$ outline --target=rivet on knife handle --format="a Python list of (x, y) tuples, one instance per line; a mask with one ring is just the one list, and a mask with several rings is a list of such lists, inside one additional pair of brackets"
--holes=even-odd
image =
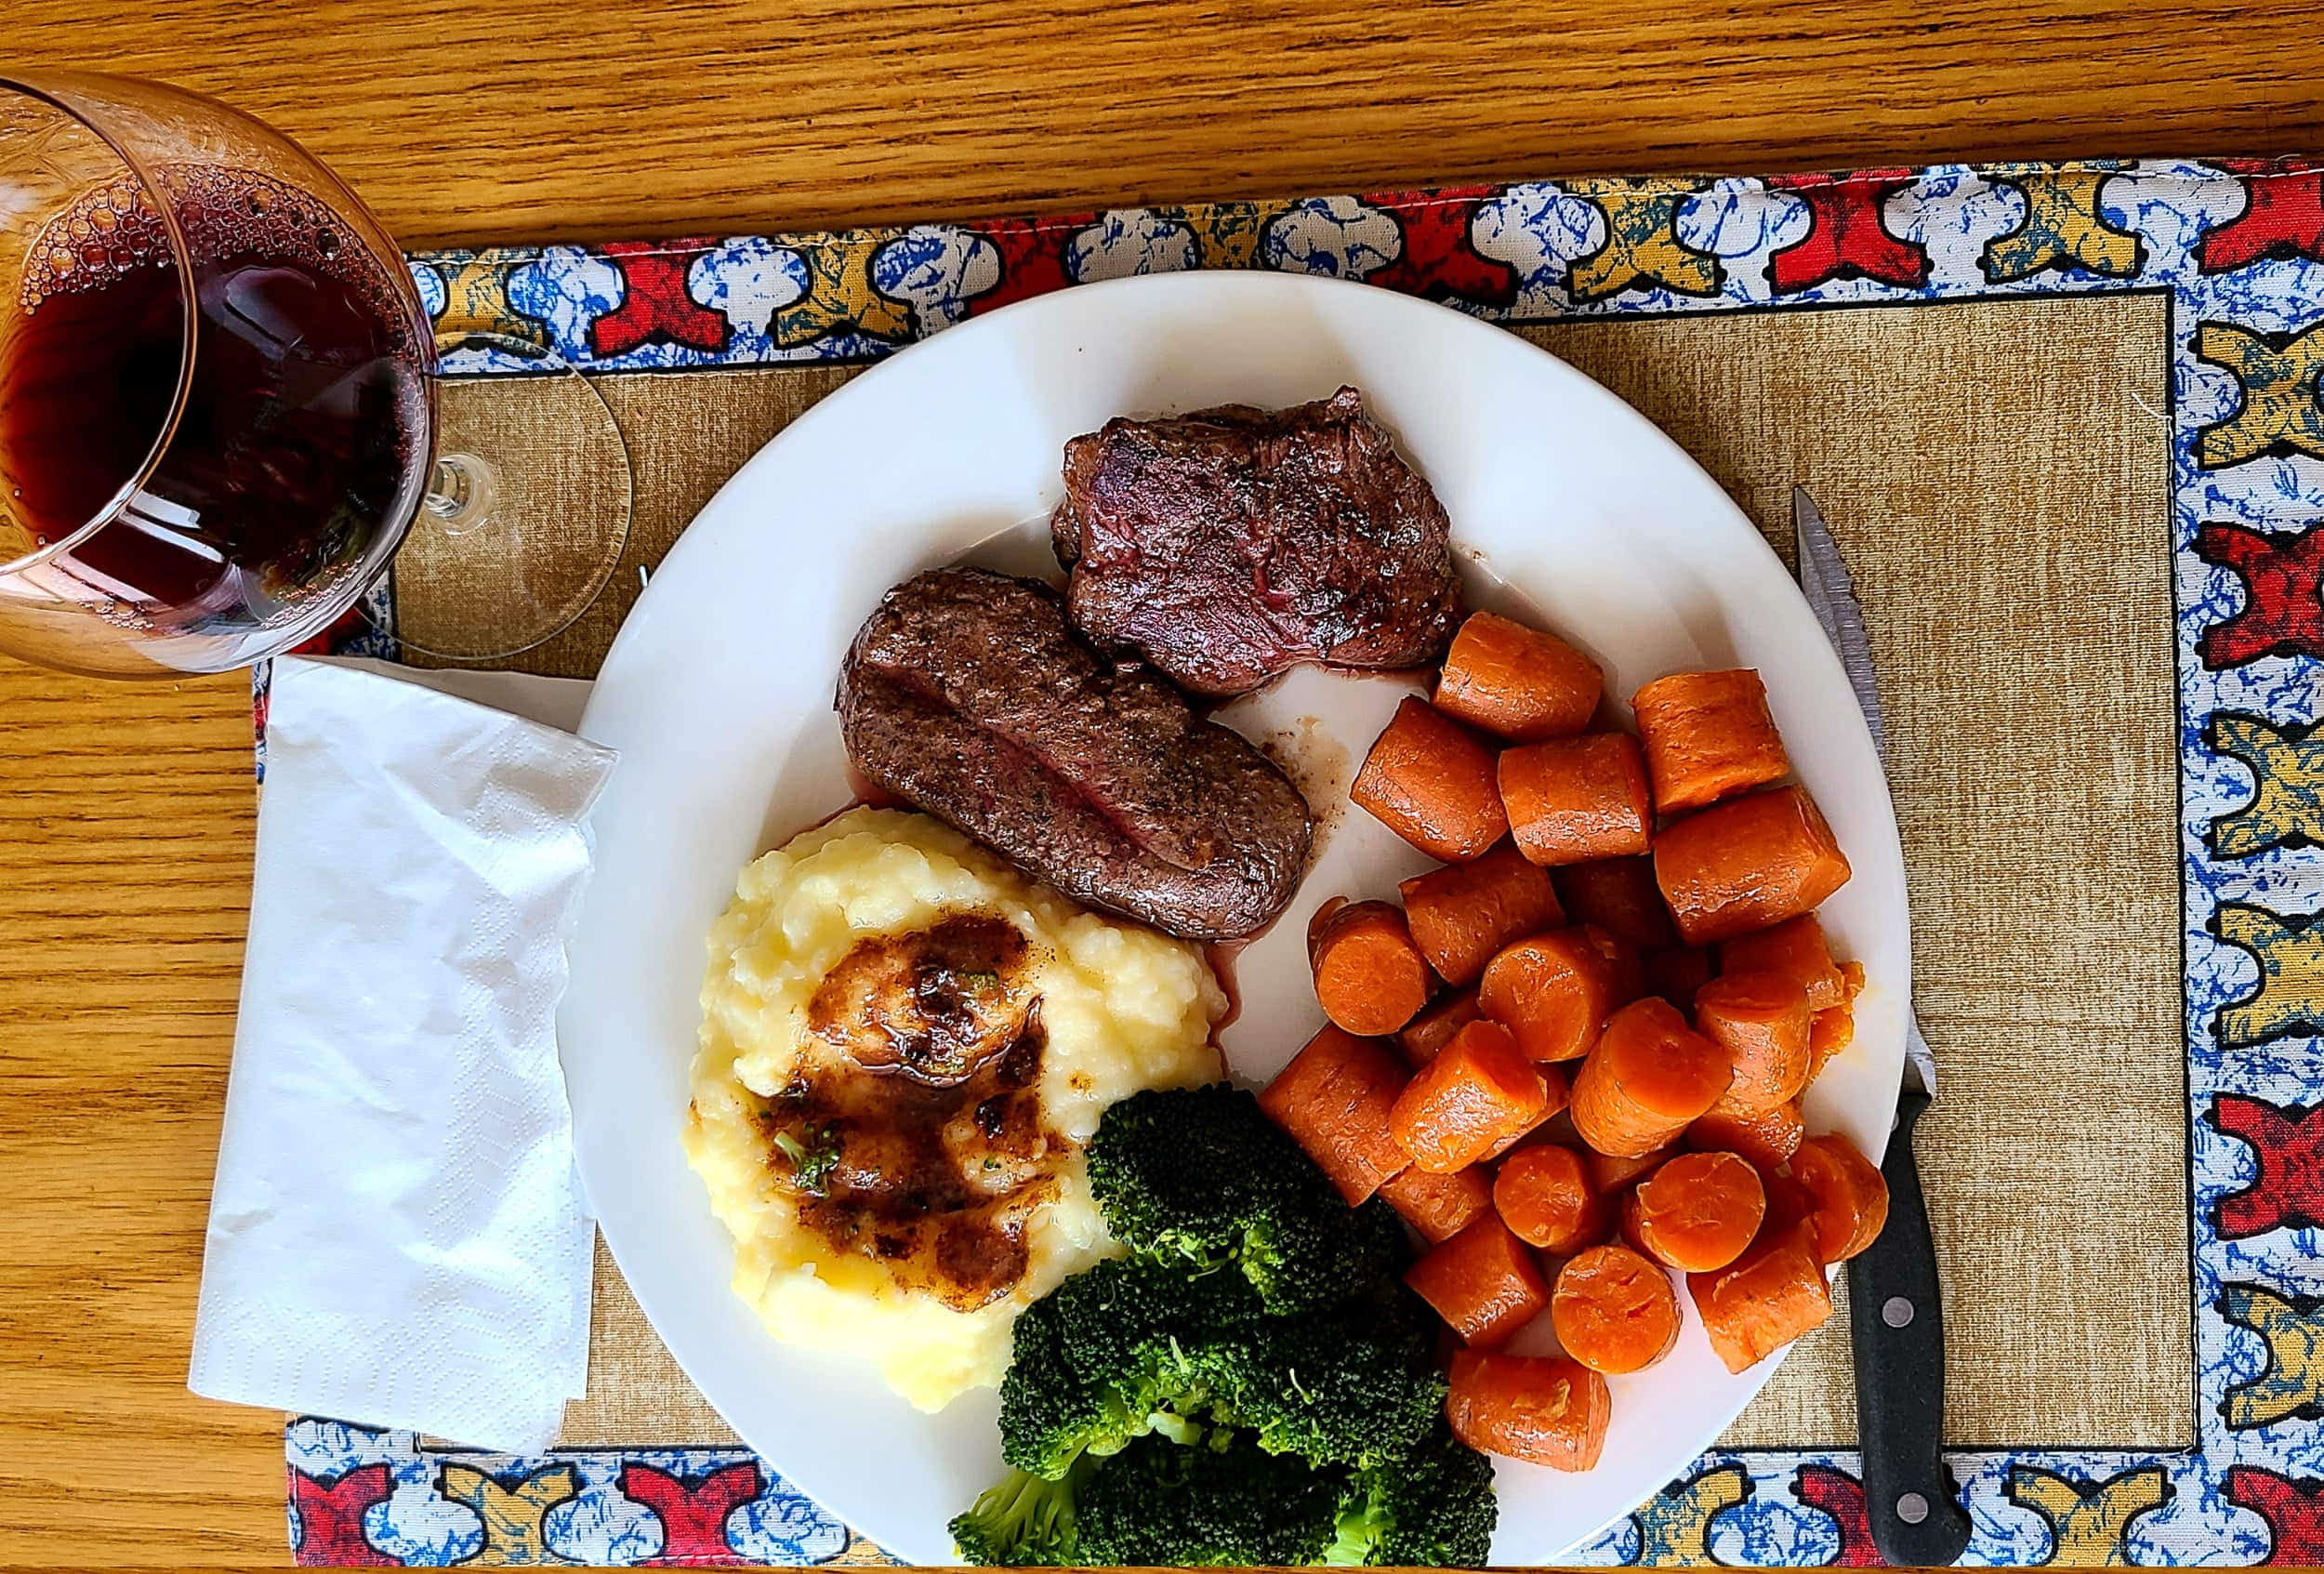
[(1889, 1217), (1878, 1241), (1847, 1263), (1865, 1493), (1870, 1533), (1884, 1560), (1895, 1566), (1946, 1566), (1958, 1562), (1971, 1537), (1971, 1523), (1959, 1500), (1959, 1489), (1942, 1457), (1943, 1333), (1942, 1313), (1928, 1218), (1913, 1157), (1913, 1129), (1929, 1100), (1908, 1089), (1898, 1101), (1897, 1122), (1882, 1168), (1891, 1195)]

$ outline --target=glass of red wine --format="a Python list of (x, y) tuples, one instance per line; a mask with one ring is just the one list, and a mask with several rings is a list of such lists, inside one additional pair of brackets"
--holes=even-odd
[[(401, 571), (484, 603), (403, 648), (454, 660), (487, 660), (533, 647), (561, 631), (593, 601), (619, 559), (628, 530), (632, 479), (619, 426), (588, 380), (526, 345), (535, 370), (556, 378), (529, 437), (470, 401), (438, 401), (432, 324), (400, 251), (358, 198), (300, 148), (258, 122), (207, 99), (156, 85), (83, 73), (0, 76), (0, 651), (65, 670), (109, 677), (167, 677), (243, 668), (326, 634), (361, 606), (385, 623), (372, 589), (403, 553)], [(447, 430), (451, 410), (474, 410), (469, 431)]]

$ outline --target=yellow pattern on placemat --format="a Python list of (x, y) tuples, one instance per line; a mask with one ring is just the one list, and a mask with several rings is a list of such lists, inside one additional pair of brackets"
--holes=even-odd
[(2051, 1472), (2022, 1465), (2012, 1467), (2005, 1488), (2011, 1501), (2040, 1514), (2050, 1525), (2053, 1542), (2049, 1555), (2034, 1561), (2055, 1567), (2128, 1566), (2132, 1561), (2126, 1541), (2133, 1520), (2168, 1501), (2172, 1492), (2164, 1469), (2155, 1466), (2129, 1470), (2098, 1483), (2083, 1484)]
[(445, 1499), (473, 1510), (480, 1519), (483, 1541), (475, 1554), (462, 1560), (466, 1565), (536, 1565), (564, 1562), (549, 1550), (545, 1520), (550, 1510), (578, 1496), (577, 1477), (572, 1466), (558, 1465), (537, 1471), (508, 1487), (483, 1472), (466, 1465), (446, 1463), (439, 1471), (439, 1490)]
[[(1942, 1093), (1919, 1143), (1948, 1286), (1949, 1433), (1958, 1443), (2176, 1448), (2193, 1442), (2178, 1002), (2165, 367), (2167, 308), (2152, 298), (2071, 298), (1926, 307), (1611, 321), (1525, 330), (1632, 401), (1697, 456), (1773, 536), (1788, 541), (1790, 485), (1804, 481), (1830, 519), (1864, 589), (1892, 734), (1892, 772), (1914, 894), (1917, 999), (1941, 1064)], [(591, 673), (651, 565), (742, 459), (852, 371), (775, 368), (601, 379), (632, 442), (640, 492), (629, 553), (604, 600), (566, 634), (521, 660), (534, 671)], [(569, 1443), (731, 1444), (601, 1261), (588, 1399), (569, 1412)], [(1800, 1346), (1723, 1441), (1733, 1446), (1852, 1447), (1855, 1428), (1844, 1311)], [(403, 609), (407, 619), (485, 616), (486, 598)]]

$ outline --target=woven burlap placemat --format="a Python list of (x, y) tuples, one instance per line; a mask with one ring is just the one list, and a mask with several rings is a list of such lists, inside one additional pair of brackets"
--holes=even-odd
[[(1878, 660), (1912, 895), (1917, 1002), (1941, 1066), (1941, 1096), (1918, 1142), (1947, 1284), (1948, 1440), (1962, 1445), (2184, 1448), (2196, 1441), (2187, 1282), (2185, 1071), (2181, 1041), (2169, 528), (2168, 302), (2159, 295), (2130, 295), (1631, 319), (1521, 329), (1613, 389), (1673, 434), (1788, 550), (1790, 487), (1803, 483), (1822, 505), (1858, 577)], [(779, 367), (604, 376), (598, 381), (628, 436), (639, 488), (628, 556), (603, 599), (568, 632), (510, 665), (576, 677), (591, 675), (648, 570), (738, 464), (853, 369)], [(588, 1397), (567, 1413), (566, 1443), (664, 1448), (734, 1441), (662, 1348), (601, 1248)], [(1803, 1342), (1723, 1442), (1789, 1448), (1853, 1445), (1855, 1425), (1845, 1316)], [(399, 595), (398, 618), (422, 643), (439, 642), (493, 615), (489, 577)], [(450, 388), (474, 417), (523, 427), (538, 384), (500, 377)]]

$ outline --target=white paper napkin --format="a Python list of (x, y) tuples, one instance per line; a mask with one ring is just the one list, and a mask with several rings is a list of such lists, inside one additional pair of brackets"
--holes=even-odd
[(429, 1433), (498, 1451), (538, 1452), (585, 1386), (593, 1228), (579, 1188), (552, 1025), (568, 973), (564, 945), (590, 869), (585, 816), (614, 766), (614, 753), (557, 729), (421, 685), (425, 682), (575, 719), (584, 684), (284, 658), (274, 668), (247, 953), (189, 1385), (210, 1397)]

